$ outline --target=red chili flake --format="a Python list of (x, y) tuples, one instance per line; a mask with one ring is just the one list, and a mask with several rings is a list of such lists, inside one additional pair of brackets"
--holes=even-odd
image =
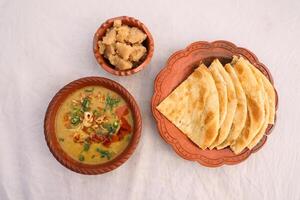
[(94, 133), (92, 133), (91, 136), (91, 140), (94, 142), (99, 143), (103, 141), (104, 141), (105, 138), (102, 136), (100, 136)]
[(108, 140), (106, 140), (102, 143), (105, 147), (109, 147), (111, 143), (111, 141), (107, 139)]

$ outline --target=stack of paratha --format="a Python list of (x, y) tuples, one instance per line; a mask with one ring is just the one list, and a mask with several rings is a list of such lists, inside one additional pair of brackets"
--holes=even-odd
[(262, 138), (269, 124), (273, 124), (275, 116), (275, 90), (269, 80), (255, 67), (250, 62), (244, 58), (234, 56), (232, 62), (223, 66), (218, 59), (214, 60), (208, 68), (203, 63), (166, 98), (156, 108), (169, 120), (195, 143), (202, 149), (222, 149), (229, 146), (234, 153), (238, 154), (246, 148), (252, 149)]

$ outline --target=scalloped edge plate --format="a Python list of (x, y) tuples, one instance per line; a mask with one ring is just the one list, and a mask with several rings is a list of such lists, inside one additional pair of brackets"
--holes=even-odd
[[(239, 163), (246, 159), (253, 153), (257, 152), (267, 142), (267, 137), (271, 132), (276, 122), (268, 127), (264, 136), (258, 144), (252, 150), (246, 149), (236, 156), (228, 147), (221, 150), (202, 150), (199, 148), (191, 141), (177, 128), (160, 113), (155, 107), (164, 99), (183, 81), (187, 78), (198, 65), (200, 61), (208, 65), (215, 58), (219, 58), (223, 64), (229, 62), (232, 58), (233, 55), (240, 55), (246, 58), (267, 77), (274, 86), (273, 79), (267, 67), (259, 61), (257, 57), (250, 51), (244, 48), (238, 47), (232, 43), (227, 41), (220, 40), (209, 43), (211, 42), (202, 41), (194, 42), (184, 49), (176, 52), (170, 56), (164, 68), (160, 71), (155, 80), (154, 85), (154, 93), (152, 99), (152, 112), (157, 124), (158, 131), (161, 136), (167, 143), (171, 145), (175, 152), (180, 156), (185, 159), (198, 162), (202, 165), (209, 167), (218, 167), (225, 164), (232, 165)], [(275, 88), (276, 96), (276, 111), (278, 106), (278, 96)]]

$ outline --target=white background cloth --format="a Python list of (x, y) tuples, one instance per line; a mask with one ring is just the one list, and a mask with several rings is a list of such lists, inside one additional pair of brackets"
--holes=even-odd
[[(0, 0), (0, 158), (0, 200), (13, 199), (45, 200), (56, 199), (174, 199), (300, 199), (300, 135), (299, 131), (300, 75), (299, 57), (300, 53), (300, 1), (269, 0), (241, 1), (232, 0), (190, 1), (137, 1), (92, 0), (88, 1), (76, 0), (26, 0)], [(225, 166), (211, 169), (180, 158), (159, 136), (150, 108), (154, 78), (163, 67), (167, 59), (173, 52), (185, 48), (188, 44), (199, 40), (212, 41), (224, 39), (253, 51), (270, 70), (274, 78), (279, 95), (279, 107), (276, 126), (264, 147), (244, 162), (234, 166)], [(80, 175), (67, 169), (57, 162), (50, 152), (44, 139), (43, 126), (44, 115), (49, 102), (59, 89), (71, 81), (86, 76), (103, 76), (121, 83), (136, 99), (140, 107), (143, 119), (143, 128), (141, 140), (133, 156), (123, 165), (110, 173), (94, 176)], [(107, 73), (98, 66), (92, 51), (92, 41), (94, 32), (107, 18), (124, 15), (136, 17), (146, 24), (155, 39), (155, 50), (153, 59), (146, 69), (139, 73), (128, 77), (118, 77)]]

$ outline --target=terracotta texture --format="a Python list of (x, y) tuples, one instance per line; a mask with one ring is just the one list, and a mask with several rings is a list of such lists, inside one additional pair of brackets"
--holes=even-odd
[[(217, 167), (226, 164), (231, 165), (239, 163), (249, 157), (252, 153), (256, 152), (266, 143), (267, 137), (271, 132), (273, 125), (269, 125), (265, 135), (256, 147), (251, 150), (246, 149), (238, 155), (235, 155), (228, 147), (222, 150), (202, 150), (192, 142), (177, 128), (160, 113), (155, 107), (172, 92), (181, 82), (185, 80), (198, 65), (201, 62), (209, 66), (213, 59), (217, 58), (224, 64), (231, 61), (233, 55), (240, 55), (246, 58), (266, 76), (274, 86), (272, 77), (266, 66), (259, 62), (257, 58), (253, 53), (246, 49), (235, 46), (234, 44), (226, 41), (216, 41), (211, 43), (202, 41), (200, 41), (193, 43), (183, 50), (175, 52), (168, 60), (165, 66), (156, 77), (154, 87), (154, 93), (152, 99), (152, 111), (157, 123), (158, 130), (161, 136), (166, 142), (170, 144), (178, 155), (185, 159), (197, 162), (208, 167)], [(278, 101), (277, 92), (276, 95), (276, 111), (277, 109)]]
[[(141, 134), (142, 124), (142, 120), (139, 108), (133, 97), (132, 97), (128, 91), (119, 84), (111, 80), (105, 78), (99, 77), (86, 77), (74, 81), (68, 84), (61, 89), (53, 98), (49, 104), (45, 117), (44, 124), (44, 128), (45, 138), (47, 142), (48, 146), (50, 150), (54, 156), (61, 164), (70, 169), (78, 173), (91, 175), (94, 174), (99, 174), (108, 172), (118, 167), (122, 164), (131, 156), (135, 149), (139, 141)], [(65, 153), (62, 149), (56, 137), (55, 130), (55, 122), (56, 114), (60, 106), (69, 94), (81, 88), (85, 87), (91, 85), (99, 85), (114, 91), (122, 96), (127, 103), (132, 112), (134, 123), (133, 135), (131, 141), (123, 152), (118, 156), (114, 159), (106, 163), (97, 165), (92, 165), (84, 164), (74, 160)]]
[[(145, 68), (149, 63), (153, 55), (154, 51), (154, 42), (153, 38), (151, 34), (145, 25), (138, 20), (134, 18), (126, 16), (123, 16), (114, 18), (108, 20), (99, 27), (94, 36), (93, 43), (93, 50), (95, 57), (97, 61), (102, 67), (104, 69), (108, 72), (115, 75), (121, 76), (125, 76), (133, 74), (138, 72)], [(138, 66), (134, 68), (127, 70), (122, 71), (120, 70), (116, 70), (114, 66), (110, 64), (110, 62), (99, 53), (98, 46), (97, 42), (102, 39), (102, 38), (105, 34), (107, 29), (113, 26), (113, 21), (117, 19), (121, 19), (122, 23), (132, 27), (136, 27), (143, 31), (147, 36), (147, 38), (143, 43), (147, 50), (147, 55), (144, 61)]]

